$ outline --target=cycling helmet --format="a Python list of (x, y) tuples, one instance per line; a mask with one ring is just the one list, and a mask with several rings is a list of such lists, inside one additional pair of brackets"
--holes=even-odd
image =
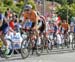
[(32, 9), (32, 5), (28, 4), (26, 6), (25, 4), (25, 9)]

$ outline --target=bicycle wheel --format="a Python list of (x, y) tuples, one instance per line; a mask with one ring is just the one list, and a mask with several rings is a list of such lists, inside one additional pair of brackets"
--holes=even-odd
[(21, 55), (23, 59), (26, 59), (29, 55), (29, 46), (28, 48), (29, 44), (27, 39), (24, 39), (21, 44)]
[(9, 46), (8, 48), (10, 51), (8, 55), (4, 54), (4, 53), (6, 46), (5, 48), (4, 43), (1, 49), (2, 53), (2, 56), (7, 59), (8, 58), (12, 56), (13, 52), (13, 44), (11, 39), (6, 39), (7, 43), (10, 42), (11, 49)]
[(39, 57), (41, 55), (42, 49), (42, 45), (41, 41), (42, 42), (40, 38), (40, 43), (39, 41), (38, 43), (39, 40), (36, 41), (36, 46), (35, 44), (36, 49), (36, 53)]
[(45, 42), (47, 53), (51, 53), (50, 52), (52, 49), (52, 41), (51, 43), (49, 39), (46, 39)]
[(72, 42), (72, 50), (74, 50), (75, 48), (75, 39), (73, 39)]
[(45, 50), (46, 50), (48, 54), (49, 52), (49, 47), (48, 43), (49, 45), (49, 40), (45, 38), (44, 38), (40, 40), (42, 41), (41, 42), (40, 47), (42, 48), (39, 48), (38, 52), (40, 49), (40, 54)]

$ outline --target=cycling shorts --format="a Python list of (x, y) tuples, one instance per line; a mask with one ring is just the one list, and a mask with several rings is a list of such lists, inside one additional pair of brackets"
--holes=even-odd
[(0, 28), (0, 32), (1, 30), (3, 34), (6, 34), (8, 32), (9, 28), (7, 24), (3, 24)]

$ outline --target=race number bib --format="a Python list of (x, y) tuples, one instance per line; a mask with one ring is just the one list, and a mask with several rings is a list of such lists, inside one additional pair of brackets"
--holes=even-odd
[(31, 28), (32, 24), (32, 22), (30, 21), (26, 21), (24, 25), (24, 27), (26, 27), (27, 29), (27, 27)]

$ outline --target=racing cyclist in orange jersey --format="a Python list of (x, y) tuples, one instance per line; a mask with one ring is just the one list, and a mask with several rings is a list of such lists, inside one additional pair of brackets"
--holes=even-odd
[(64, 20), (64, 21), (61, 26), (62, 26), (62, 28), (64, 32), (64, 38), (65, 42), (64, 40), (64, 45), (68, 47), (68, 44), (66, 40), (68, 37), (69, 33), (68, 32), (69, 28), (69, 24)]
[(66, 34), (67, 33), (69, 28), (69, 24), (64, 20), (61, 26), (62, 26), (62, 29), (64, 29), (64, 34)]
[(33, 30), (35, 30), (35, 34), (37, 38), (39, 44), (40, 42), (40, 38), (39, 34), (43, 32), (44, 30), (44, 24), (42, 20), (44, 20), (44, 18), (37, 14), (37, 11), (33, 10), (31, 5), (26, 5), (25, 7), (24, 18), (23, 26), (25, 22), (29, 20), (26, 19), (30, 19), (31, 23), (32, 21), (31, 28)]
[(28, 3), (25, 7), (24, 18), (24, 22), (22, 23), (25, 23), (27, 19), (31, 19), (30, 20), (32, 23), (31, 29), (32, 27), (32, 29), (36, 29), (36, 31), (39, 27), (38, 22), (40, 19), (40, 17), (38, 16), (36, 11), (31, 8), (33, 7), (29, 4)]
[[(27, 22), (26, 24), (27, 21), (30, 22), (29, 25), (29, 29), (33, 30), (34, 31), (35, 29), (35, 35), (31, 36), (33, 37), (37, 36), (36, 37), (38, 41), (38, 45), (40, 43), (40, 39), (39, 35), (40, 31), (39, 29), (42, 25), (43, 24), (39, 23), (40, 17), (37, 13), (38, 12), (32, 9), (32, 5), (28, 4), (25, 6), (24, 19), (23, 25), (25, 25), (25, 26), (23, 28), (27, 28), (25, 27), (26, 26)], [(35, 46), (35, 44), (33, 44), (32, 52), (33, 50), (34, 52)], [(31, 23), (32, 21), (32, 25)], [(31, 25), (31, 26), (30, 27), (30, 25)], [(36, 44), (37, 44), (37, 43), (36, 42)]]

